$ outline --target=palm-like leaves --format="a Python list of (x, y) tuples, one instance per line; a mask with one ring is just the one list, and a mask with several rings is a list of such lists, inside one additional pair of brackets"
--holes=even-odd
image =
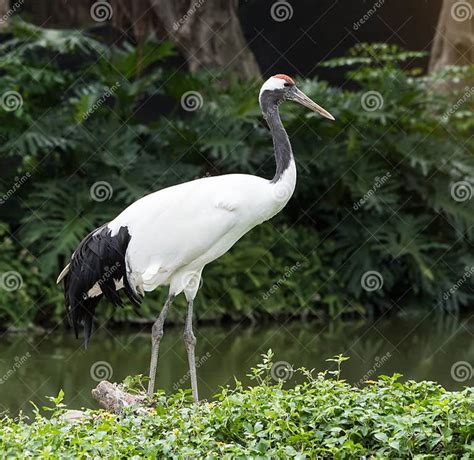
[[(218, 319), (230, 311), (235, 317), (311, 312), (324, 308), (333, 315), (392, 302), (436, 304), (454, 309), (472, 300), (471, 282), (463, 282), (452, 296), (443, 295), (474, 261), (469, 259), (474, 233), (474, 199), (454, 200), (451, 186), (460, 181), (473, 185), (472, 138), (468, 137), (470, 106), (462, 106), (463, 116), (451, 116), (448, 124), (442, 117), (452, 103), (427, 91), (427, 79), (402, 71), (397, 64), (417, 56), (386, 46), (359, 46), (349, 58), (329, 64), (357, 67), (349, 72), (361, 89), (353, 92), (341, 91), (315, 79), (301, 82), (302, 90), (333, 112), (338, 123), (329, 123), (290, 103), (280, 109), (292, 140), (301, 178), (294, 199), (277, 221), (254, 231), (222, 259), (205, 270), (201, 299), (205, 307), (201, 317)], [(21, 92), (24, 101), (20, 111), (0, 113), (0, 152), (12, 160), (2, 180), (5, 190), (12, 188), (17, 176), (29, 170), (33, 177), (4, 206), (9, 207), (9, 215), (23, 216), (11, 220), (9, 229), (21, 241), (0, 259), (6, 268), (11, 265), (12, 253), (23, 245), (31, 252), (31, 264), (41, 269), (37, 274), (26, 271), (30, 285), (43, 276), (48, 286), (84, 235), (113, 217), (129, 203), (154, 190), (205, 175), (240, 171), (272, 177), (271, 138), (260, 117), (256, 96), (258, 83), (243, 85), (228, 78), (225, 88), (206, 74), (190, 75), (168, 70), (159, 63), (173, 52), (168, 44), (149, 44), (139, 50), (128, 45), (114, 50), (78, 33), (48, 31), (20, 23), (14, 25), (15, 38), (0, 46), (0, 86)], [(96, 63), (79, 70), (66, 70), (49, 58), (49, 52), (86, 55)], [(139, 110), (150, 97), (159, 96), (168, 102), (166, 115), (158, 105), (152, 122), (143, 122)], [(363, 274), (376, 269), (385, 281), (380, 289), (369, 293), (360, 285)], [(204, 101), (197, 111), (184, 112), (179, 101), (187, 91), (197, 91)], [(360, 101), (367, 91), (379, 91), (385, 102), (378, 110), (364, 111)], [(90, 186), (105, 180), (113, 190), (111, 198), (100, 203), (91, 197)], [(153, 303), (146, 301), (144, 315), (155, 315)], [(293, 276), (285, 277), (287, 269), (299, 264)], [(130, 318), (129, 310), (119, 312), (120, 319)], [(271, 295), (261, 297), (275, 285), (280, 286)]]

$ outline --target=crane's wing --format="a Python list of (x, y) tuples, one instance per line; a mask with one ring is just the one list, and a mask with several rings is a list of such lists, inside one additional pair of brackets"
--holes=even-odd
[(217, 191), (217, 183), (205, 180), (192, 182), (169, 188), (148, 196), (135, 203), (109, 224), (113, 234), (126, 226), (131, 236), (131, 240), (127, 250), (127, 262), (131, 272), (141, 275), (146, 285), (155, 277), (154, 283), (164, 279), (181, 268), (194, 263), (197, 266), (204, 265), (226, 251), (235, 241), (231, 241), (237, 227), (243, 227), (245, 222), (240, 219), (242, 203), (237, 192), (229, 193), (225, 190)]

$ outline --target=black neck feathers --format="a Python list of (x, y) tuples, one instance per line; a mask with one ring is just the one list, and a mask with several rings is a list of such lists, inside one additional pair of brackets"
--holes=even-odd
[(291, 145), (287, 134), (280, 117), (279, 110), (279, 106), (284, 99), (283, 94), (281, 94), (277, 91), (264, 91), (260, 98), (261, 109), (272, 133), (276, 165), (276, 172), (274, 178), (272, 179), (272, 183), (278, 182), (285, 171), (289, 166), (293, 159), (293, 155)]

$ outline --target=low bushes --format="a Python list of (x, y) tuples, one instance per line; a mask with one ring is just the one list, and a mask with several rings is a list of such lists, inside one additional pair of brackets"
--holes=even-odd
[[(38, 412), (34, 421), (3, 418), (0, 427), (0, 451), (6, 456), (61, 458), (108, 457), (113, 458), (233, 458), (238, 457), (285, 458), (357, 458), (364, 456), (378, 458), (471, 458), (474, 454), (474, 419), (473, 415), (474, 393), (472, 387), (460, 392), (448, 392), (434, 382), (398, 382), (398, 374), (392, 377), (382, 376), (376, 381), (367, 381), (362, 388), (352, 387), (340, 379), (340, 370), (318, 374), (302, 369), (298, 371), (305, 380), (293, 388), (285, 389), (281, 382), (275, 384), (275, 365), (270, 352), (251, 374), (257, 385), (245, 389), (238, 381), (233, 389), (225, 388), (211, 401), (205, 401), (197, 406), (190, 402), (189, 394), (180, 392), (168, 397), (161, 393), (156, 394), (156, 409), (147, 417), (130, 412), (119, 416), (101, 411), (86, 411), (84, 420), (73, 423), (64, 421), (61, 395), (55, 399), (56, 406), (48, 419)], [(339, 366), (344, 358), (335, 357)]]

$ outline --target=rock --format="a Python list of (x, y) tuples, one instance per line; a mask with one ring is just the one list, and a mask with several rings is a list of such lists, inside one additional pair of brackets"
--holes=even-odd
[(78, 410), (67, 410), (61, 417), (65, 422), (76, 423), (77, 423), (84, 420), (89, 418), (87, 414), (85, 412)]
[(106, 381), (101, 381), (96, 388), (92, 390), (92, 395), (95, 400), (97, 400), (102, 407), (110, 412), (118, 414), (122, 413), (125, 408), (131, 407), (139, 413), (149, 413), (153, 411), (148, 405), (148, 398), (144, 395), (134, 395), (126, 392), (120, 385)]

